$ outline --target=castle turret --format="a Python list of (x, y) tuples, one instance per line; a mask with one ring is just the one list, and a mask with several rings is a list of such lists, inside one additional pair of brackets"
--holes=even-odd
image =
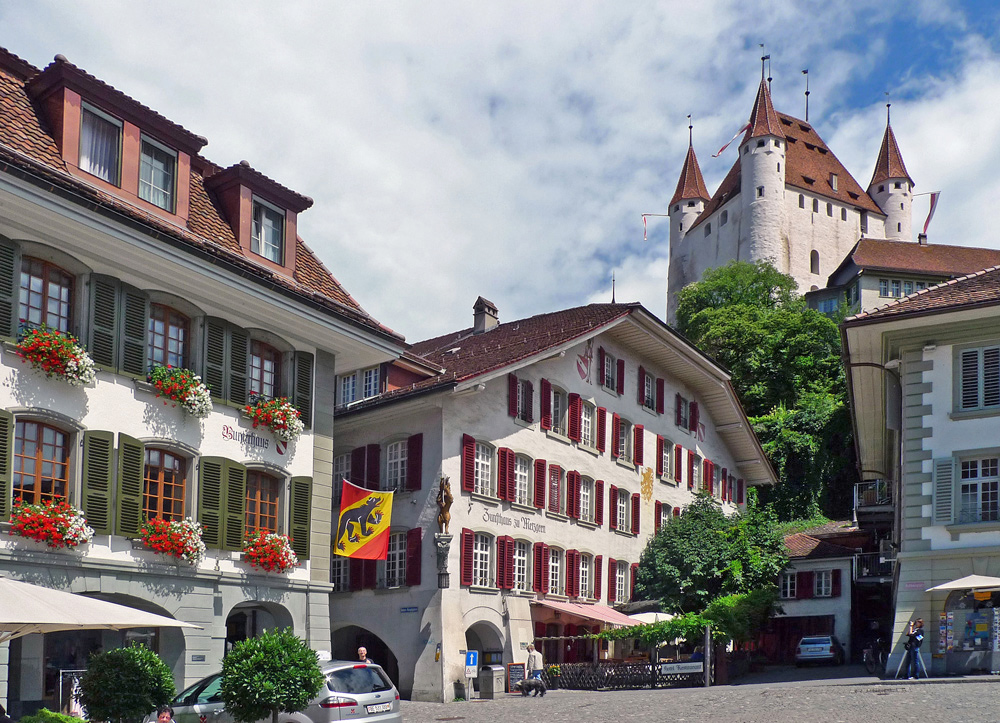
[(779, 119), (773, 107), (767, 83), (762, 79), (750, 118), (749, 127), (740, 145), (741, 183), (741, 198), (744, 235), (740, 245), (745, 246), (746, 254), (741, 253), (741, 258), (772, 259), (780, 271), (788, 272), (788, 249), (784, 240), (788, 233), (787, 213), (785, 203), (785, 172), (786, 138)]
[(681, 240), (704, 209), (706, 204), (710, 199), (693, 147), (689, 129), (689, 147), (674, 194), (669, 203), (668, 214), (670, 218), (670, 241), (671, 249), (676, 248), (676, 244)]
[(887, 125), (871, 182), (867, 191), (886, 215), (885, 228), (885, 236), (888, 239), (912, 241), (912, 189), (914, 185), (905, 167), (889, 119), (887, 106)]

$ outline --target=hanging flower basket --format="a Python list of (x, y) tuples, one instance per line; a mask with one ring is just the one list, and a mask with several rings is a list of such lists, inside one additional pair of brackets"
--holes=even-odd
[(254, 567), (270, 572), (284, 573), (296, 567), (299, 563), (296, 553), (292, 550), (290, 538), (284, 534), (260, 532), (250, 536), (245, 542), (243, 549), (244, 560)]
[(147, 374), (147, 381), (156, 388), (156, 396), (165, 398), (174, 402), (174, 406), (180, 405), (185, 411), (197, 418), (205, 418), (212, 412), (213, 405), (208, 387), (202, 382), (201, 377), (188, 369), (157, 365)]
[(255, 429), (261, 426), (266, 427), (280, 440), (290, 442), (298, 438), (304, 429), (298, 410), (294, 408), (287, 398), (268, 399), (262, 398), (245, 406), (243, 411), (250, 418)]
[(38, 327), (30, 327), (25, 330), (17, 346), (19, 354), (25, 362), (30, 362), (33, 369), (44, 372), (47, 377), (60, 377), (73, 386), (82, 386), (93, 383), (96, 379), (96, 369), (92, 359), (73, 336), (42, 325)]
[(203, 559), (206, 553), (206, 547), (202, 539), (202, 525), (188, 517), (182, 520), (171, 521), (160, 519), (147, 520), (140, 528), (140, 539), (146, 547), (158, 553), (175, 557), (186, 561), (194, 566)]
[(94, 530), (87, 525), (82, 511), (74, 507), (64, 500), (46, 501), (35, 504), (29, 504), (18, 498), (14, 503), (10, 520), (10, 535), (22, 537), (41, 542), (55, 549), (66, 548), (73, 548), (88, 542), (93, 538)]

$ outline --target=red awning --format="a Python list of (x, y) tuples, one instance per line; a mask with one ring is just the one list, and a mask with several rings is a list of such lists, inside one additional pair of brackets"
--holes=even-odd
[(632, 626), (638, 623), (626, 615), (607, 606), (596, 604), (584, 604), (546, 600), (540, 600), (533, 603), (559, 612), (577, 616), (599, 622), (620, 626)]

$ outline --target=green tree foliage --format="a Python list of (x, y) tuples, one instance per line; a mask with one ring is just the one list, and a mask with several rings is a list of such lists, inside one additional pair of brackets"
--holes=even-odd
[(774, 588), (778, 575), (787, 563), (784, 543), (770, 511), (750, 506), (746, 512), (727, 517), (716, 499), (700, 493), (679, 517), (670, 519), (651, 540), (641, 555), (637, 579), (638, 595), (643, 598), (660, 600), (664, 610), (673, 613), (701, 613), (714, 601), (724, 596)]
[(279, 712), (294, 713), (304, 710), (319, 693), (324, 683), (324, 677), (319, 667), (316, 653), (289, 629), (269, 632), (237, 643), (223, 661), (220, 693), (227, 711), (240, 723), (250, 723), (270, 717), (273, 723), (277, 723)]
[(41, 708), (35, 714), (20, 717), (19, 723), (81, 723), (79, 718), (52, 711), (46, 708)]
[(91, 656), (86, 671), (80, 679), (80, 700), (91, 721), (107, 721), (111, 723), (132, 723), (141, 719), (160, 705), (167, 704), (176, 692), (171, 670), (158, 655), (143, 645), (133, 643), (130, 647), (114, 649)]

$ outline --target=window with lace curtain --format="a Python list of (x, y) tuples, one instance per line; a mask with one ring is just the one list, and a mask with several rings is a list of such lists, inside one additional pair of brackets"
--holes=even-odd
[(114, 185), (120, 185), (120, 163), (122, 122), (84, 102), (81, 113), (81, 122), (79, 168), (84, 171)]

